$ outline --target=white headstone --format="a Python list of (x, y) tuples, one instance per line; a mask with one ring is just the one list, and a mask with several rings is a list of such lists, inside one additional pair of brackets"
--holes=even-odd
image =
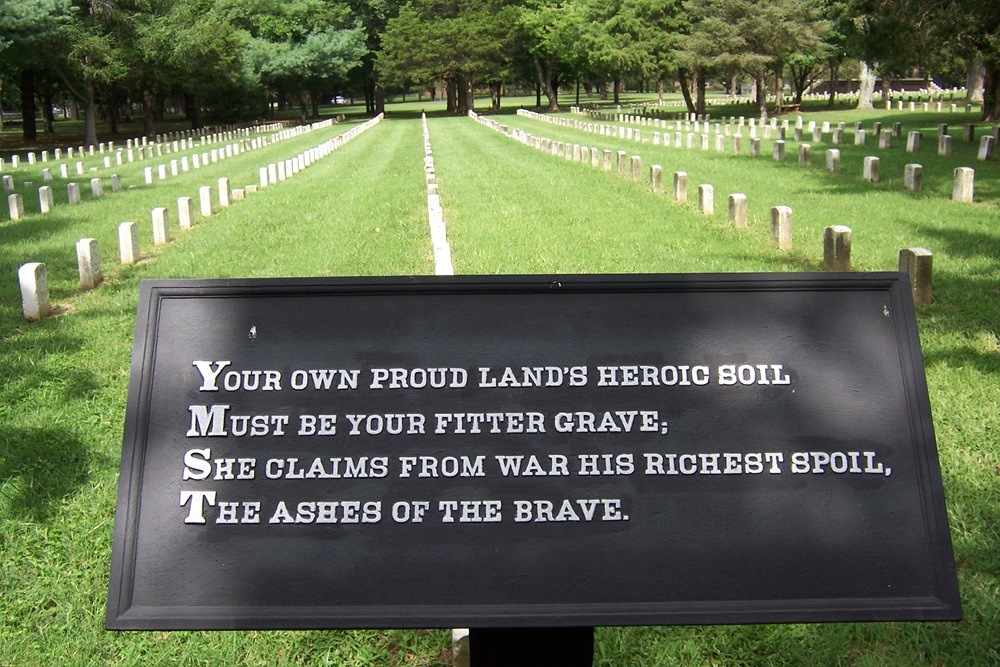
[(688, 177), (686, 172), (675, 172), (673, 175), (673, 181), (674, 199), (679, 203), (687, 203), (687, 183)]
[(906, 164), (904, 172), (904, 188), (909, 191), (918, 192), (922, 191), (922, 165), (918, 164)]
[(119, 225), (119, 235), (120, 257), (122, 264), (134, 264), (138, 262), (140, 258), (139, 240), (137, 226), (132, 222), (124, 222)]
[(850, 259), (852, 230), (848, 227), (839, 225), (825, 227), (824, 232), (824, 271), (850, 271)]
[(22, 304), (22, 311), (25, 318), (32, 320), (39, 320), (52, 314), (52, 309), (49, 297), (46, 269), (44, 264), (35, 262), (22, 265), (18, 272)]
[(776, 140), (773, 145), (773, 160), (779, 162), (784, 160), (785, 154), (785, 141), (781, 140)]
[(226, 207), (230, 206), (232, 198), (232, 192), (229, 178), (222, 177), (218, 180), (219, 202), (220, 207)]
[(994, 146), (996, 141), (993, 135), (984, 135), (981, 139), (977, 159), (980, 161), (986, 161), (991, 159)]
[(210, 186), (202, 186), (199, 188), (200, 212), (203, 217), (210, 217), (212, 214), (212, 190)]
[(152, 210), (152, 217), (153, 237), (154, 245), (159, 246), (164, 245), (170, 241), (169, 220), (169, 214), (167, 209), (163, 207), (157, 207)]
[(777, 206), (770, 208), (771, 220), (770, 233), (772, 241), (776, 243), (783, 250), (788, 250), (792, 248), (792, 209), (787, 206)]
[(12, 221), (21, 220), (24, 216), (23, 197), (19, 194), (12, 194), (8, 196), (9, 216)]
[(178, 225), (181, 230), (186, 230), (191, 228), (194, 224), (195, 212), (194, 203), (191, 197), (183, 196), (178, 199)]
[(92, 289), (100, 285), (103, 280), (98, 240), (92, 238), (79, 239), (76, 245), (80, 283), (82, 291)]
[(974, 198), (974, 169), (965, 167), (960, 167), (955, 169), (954, 174), (953, 201), (964, 203), (972, 203)]
[(728, 200), (728, 221), (738, 228), (747, 228), (748, 224), (748, 200), (745, 194), (738, 193), (729, 195)]
[(841, 153), (839, 149), (828, 149), (826, 152), (826, 168), (829, 173), (836, 174), (840, 172)]
[(879, 173), (880, 161), (879, 157), (875, 156), (867, 156), (864, 158), (863, 171), (863, 178), (868, 181), (873, 182), (878, 182), (880, 177)]
[(43, 186), (39, 188), (39, 194), (40, 212), (44, 214), (50, 212), (54, 207), (53, 192), (51, 186)]
[(922, 248), (905, 248), (899, 252), (899, 271), (908, 274), (914, 302), (920, 304), (928, 304), (932, 302), (932, 287), (933, 255), (929, 250)]
[(698, 188), (699, 210), (706, 215), (714, 215), (714, 186), (709, 184), (700, 184)]

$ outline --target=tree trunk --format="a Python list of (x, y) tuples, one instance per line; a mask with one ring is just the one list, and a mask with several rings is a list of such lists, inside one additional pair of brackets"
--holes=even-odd
[(35, 98), (35, 80), (33, 70), (27, 69), (21, 72), (20, 80), (21, 96), (22, 132), (24, 139), (30, 141), (37, 139), (36, 111)]
[(984, 95), (982, 120), (988, 122), (1000, 122), (1000, 62), (994, 61), (986, 64), (984, 72)]
[(540, 81), (536, 80), (535, 84), (536, 92), (536, 108), (539, 109), (541, 108), (541, 102), (542, 90)]
[(776, 114), (783, 105), (783, 63), (780, 62), (774, 66), (774, 93), (776, 108)]
[(117, 122), (118, 118), (117, 109), (117, 102), (114, 94), (109, 94), (105, 102), (106, 113), (109, 121), (109, 133), (112, 135), (116, 135), (118, 131)]
[(376, 81), (374, 84), (375, 100), (375, 107), (374, 111), (375, 115), (385, 113), (385, 92), (381, 84)]
[(548, 101), (548, 112), (555, 112), (559, 111), (557, 95), (552, 84), (552, 63), (548, 61), (544, 62), (536, 55), (532, 58), (541, 92), (544, 93)]
[(616, 76), (613, 81), (613, 103), (616, 105), (620, 104), (620, 92), (621, 88), (620, 83)]
[(706, 91), (707, 79), (706, 68), (699, 66), (696, 70), (696, 80), (695, 84), (696, 88), (696, 103), (695, 101), (696, 113), (701, 116), (706, 114)]
[(835, 107), (836, 101), (838, 82), (839, 64), (836, 60), (831, 58), (829, 62), (830, 71), (829, 94), (828, 108), (832, 109)]
[(153, 114), (153, 97), (152, 93), (148, 88), (144, 88), (142, 92), (143, 128), (144, 136), (150, 139), (154, 139), (156, 134)]
[(196, 130), (202, 128), (202, 122), (200, 113), (201, 109), (200, 102), (196, 96), (192, 94), (184, 94), (184, 100), (190, 116), (191, 129)]
[(85, 126), (84, 144), (89, 147), (97, 144), (96, 118), (97, 112), (94, 87), (91, 81), (85, 77), (84, 84)]
[(51, 84), (46, 83), (39, 92), (39, 98), (42, 104), (43, 129), (43, 133), (47, 135), (51, 135), (55, 133), (54, 127), (53, 94)]
[(756, 96), (756, 101), (760, 117), (761, 124), (765, 123), (768, 117), (766, 86), (766, 72), (762, 70), (757, 74), (755, 82)]
[(501, 103), (502, 99), (503, 85), (501, 81), (495, 81), (490, 84), (491, 98), (491, 110), (498, 113), (501, 109)]
[(458, 89), (457, 82), (453, 74), (445, 77), (447, 101), (446, 106), (446, 111), (449, 113), (455, 113), (458, 108)]
[(867, 62), (862, 60), (860, 63), (860, 72), (859, 79), (860, 87), (859, 94), (858, 109), (874, 109), (873, 98), (875, 83), (875, 77), (874, 72), (869, 66)]
[(665, 81), (661, 78), (658, 84), (658, 102), (661, 106), (664, 102), (665, 86)]
[(4, 132), (3, 96), (3, 87), (4, 81), (3, 77), (0, 77), (0, 133)]
[(677, 71), (677, 76), (680, 84), (682, 95), (689, 113), (695, 113), (695, 106), (692, 100), (688, 78), (689, 78), (689, 74), (685, 68), (681, 67)]
[(606, 78), (601, 77), (598, 81), (597, 85), (598, 89), (598, 96), (599, 100), (606, 101), (608, 98), (607, 82)]
[(967, 101), (972, 102), (984, 102), (984, 95), (986, 68), (984, 62), (979, 58), (968, 59), (966, 64), (967, 70)]
[(456, 78), (458, 101), (456, 112), (461, 115), (465, 115), (475, 107), (472, 77), (463, 73), (459, 73)]

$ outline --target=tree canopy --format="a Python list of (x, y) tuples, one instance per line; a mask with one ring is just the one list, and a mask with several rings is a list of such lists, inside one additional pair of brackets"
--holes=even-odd
[(386, 91), (444, 88), (451, 111), (462, 112), (474, 107), (475, 90), (490, 89), (493, 107), (498, 108), (505, 87), (534, 88), (549, 110), (558, 109), (558, 89), (574, 85), (600, 97), (617, 96), (625, 83), (648, 90), (679, 86), (692, 112), (703, 109), (706, 82), (721, 82), (734, 92), (738, 81), (753, 83), (761, 115), (766, 115), (769, 101), (780, 105), (787, 80), (797, 96), (819, 77), (835, 83), (845, 62), (860, 62), (862, 73), (887, 79), (920, 68), (926, 72), (978, 72), (984, 88), (984, 119), (1000, 120), (1000, 3), (977, 0), (537, 0), (0, 0), (0, 98), (13, 88), (19, 92), (26, 138), (35, 136), (38, 109), (49, 132), (54, 101), (85, 110), (87, 143), (95, 143), (98, 115), (112, 124), (139, 111), (148, 135), (168, 110), (185, 113), (193, 125), (266, 117), (275, 110), (297, 106), (315, 117), (321, 106), (338, 97), (364, 97), (368, 113), (382, 111)]

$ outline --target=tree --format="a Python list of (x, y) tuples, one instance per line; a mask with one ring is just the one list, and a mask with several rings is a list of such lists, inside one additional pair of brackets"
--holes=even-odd
[(499, 93), (504, 78), (511, 75), (517, 10), (499, 0), (481, 3), (454, 2), (435, 0), (420, 0), (401, 9), (397, 17), (389, 21), (382, 39), (382, 50), (377, 58), (376, 70), (380, 79), (391, 85), (403, 87), (414, 84), (430, 85), (433, 81), (444, 80), (447, 87), (449, 112), (465, 113), (474, 107), (473, 86), (476, 81), (485, 81), (491, 85), (494, 108), (499, 108)]
[(767, 117), (766, 93), (768, 77), (773, 77), (776, 106), (782, 104), (784, 67), (795, 54), (819, 54), (824, 52), (823, 37), (827, 30), (827, 23), (821, 19), (815, 6), (807, 0), (775, 0), (767, 2), (756, 0), (689, 0), (686, 6), (693, 18), (692, 32), (685, 40), (685, 49), (691, 62), (698, 63), (717, 72), (741, 71), (754, 78), (757, 89), (757, 103), (762, 119)]
[(264, 66), (267, 78), (273, 81), (281, 80), (285, 86), (307, 93), (311, 104), (313, 117), (319, 117), (319, 104), (322, 99), (330, 97), (329, 93), (345, 82), (349, 71), (360, 64), (362, 58), (367, 52), (363, 30), (359, 26), (353, 29), (341, 30), (329, 27), (311, 32), (300, 41), (284, 43), (272, 52), (272, 56)]
[(55, 46), (71, 17), (72, 9), (69, 0), (0, 0), (0, 80), (7, 76), (17, 79), (20, 84), (23, 137), (29, 141), (37, 137), (35, 96), (36, 92), (36, 74), (51, 67), (51, 63), (62, 51)]
[(578, 0), (527, 0), (518, 25), (522, 42), (533, 66), (538, 85), (548, 101), (548, 111), (558, 111), (558, 97), (556, 79), (561, 65), (585, 62), (580, 36), (585, 32), (587, 25), (585, 6)]

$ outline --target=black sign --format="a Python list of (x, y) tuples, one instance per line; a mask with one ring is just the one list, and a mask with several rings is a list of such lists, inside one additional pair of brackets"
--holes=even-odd
[(906, 276), (895, 274), (810, 274), (150, 281), (142, 283), (128, 401), (106, 624), (113, 629), (594, 626), (598, 625), (958, 619), (961, 612), (915, 318)]

